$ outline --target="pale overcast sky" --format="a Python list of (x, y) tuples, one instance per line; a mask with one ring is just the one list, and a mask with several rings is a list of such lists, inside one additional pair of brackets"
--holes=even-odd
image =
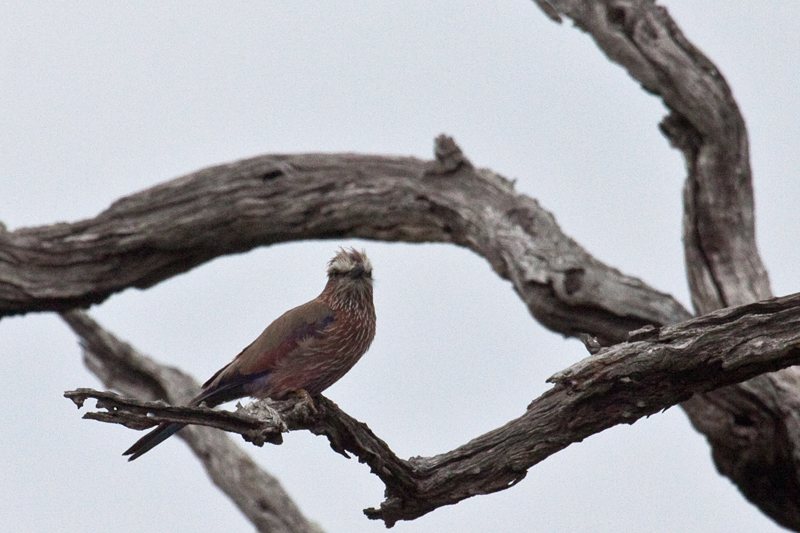
[[(601, 54), (590, 38), (570, 25), (554, 25), (530, 1), (482, 2), (41, 2), (5, 0), (0, 5), (0, 219), (9, 229), (92, 217), (119, 197), (206, 166), (264, 153), (337, 151), (430, 156), (435, 135), (452, 134), (473, 162), (517, 180), (517, 187), (554, 213), (564, 230), (602, 260), (689, 304), (681, 247), (681, 190), (685, 173), (683, 161), (657, 130), (666, 109)], [(485, 261), (455, 246), (329, 241), (280, 245), (218, 260), (145, 291), (127, 290), (89, 311), (106, 327), (142, 351), (205, 380), (285, 310), (315, 297), (325, 283), (324, 264), (342, 243), (366, 247), (375, 266), (378, 334), (371, 350), (349, 374), (325, 393), (346, 411), (367, 424), (402, 457), (442, 453), (521, 414), (528, 403), (546, 389), (545, 378), (586, 355), (580, 343), (550, 333), (534, 322), (507, 282), (498, 279)], [(251, 531), (251, 525), (214, 486), (182, 442), (175, 438), (130, 465), (120, 455), (140, 434), (125, 428), (84, 420), (62, 391), (100, 384), (83, 367), (75, 336), (55, 315), (39, 314), (0, 320), (0, 399), (4, 410), (0, 484), (0, 521), (7, 532)], [(630, 425), (614, 428), (572, 446), (531, 469), (525, 481), (502, 493), (477, 497), (395, 526), (397, 532), (487, 531), (498, 532), (759, 532), (782, 531), (716, 473), (704, 438), (693, 430), (679, 408)], [(715, 62), (730, 83), (750, 130), (759, 245), (777, 295), (800, 290), (799, 181), (800, 3), (693, 0), (664, 2), (687, 36)], [(307, 515), (329, 532), (383, 531), (383, 524), (365, 519), (361, 509), (381, 504), (383, 487), (365, 466), (332, 453), (324, 439), (303, 432), (288, 435), (283, 446), (245, 447), (267, 470), (276, 474)]]

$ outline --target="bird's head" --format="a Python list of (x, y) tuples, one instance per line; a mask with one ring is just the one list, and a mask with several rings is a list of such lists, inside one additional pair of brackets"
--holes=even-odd
[(329, 261), (327, 270), (329, 278), (340, 277), (346, 277), (353, 280), (363, 280), (371, 284), (372, 278), (372, 264), (364, 251), (358, 251), (353, 248), (348, 249), (350, 250), (342, 249)]
[(329, 261), (327, 271), (329, 280), (329, 284), (333, 284), (340, 295), (371, 295), (372, 285), (372, 265), (365, 252), (352, 248), (348, 249), (342, 249)]

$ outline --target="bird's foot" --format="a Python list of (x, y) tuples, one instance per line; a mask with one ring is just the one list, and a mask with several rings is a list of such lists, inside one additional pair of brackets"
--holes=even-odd
[(289, 395), (298, 398), (299, 402), (295, 405), (294, 410), (301, 410), (305, 417), (315, 417), (318, 413), (314, 400), (308, 391), (304, 389), (295, 389), (290, 392)]

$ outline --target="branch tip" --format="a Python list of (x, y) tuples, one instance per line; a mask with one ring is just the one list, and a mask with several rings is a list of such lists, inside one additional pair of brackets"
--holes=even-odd
[(435, 160), (428, 165), (425, 175), (443, 175), (452, 174), (461, 169), (473, 169), (474, 167), (451, 136), (441, 134), (435, 138), (434, 147), (434, 152)]

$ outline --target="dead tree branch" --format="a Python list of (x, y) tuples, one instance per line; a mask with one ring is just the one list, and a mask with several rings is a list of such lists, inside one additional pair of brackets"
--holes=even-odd
[(87, 412), (83, 418), (104, 422), (120, 424), (132, 429), (141, 430), (150, 428), (161, 422), (177, 422), (185, 424), (200, 425), (242, 435), (245, 440), (261, 447), (265, 443), (282, 444), (281, 432), (288, 430), (283, 420), (286, 415), (281, 416), (276, 410), (263, 409), (260, 419), (250, 416), (243, 412), (232, 413), (224, 410), (216, 410), (205, 407), (174, 407), (161, 402), (150, 402), (125, 398), (115, 393), (97, 391), (86, 387), (72, 391), (68, 391), (63, 395), (70, 399), (80, 408), (88, 398), (98, 400), (97, 408), (105, 411)]
[[(746, 126), (729, 86), (715, 65), (685, 37), (665, 8), (646, 0), (543, 0), (538, 3), (549, 17), (557, 21), (562, 15), (573, 20), (578, 27), (589, 33), (608, 58), (619, 64), (648, 91), (660, 97), (671, 113), (659, 125), (673, 146), (681, 150), (686, 161), (687, 175), (684, 191), (683, 239), (687, 272), (694, 309), (700, 314), (771, 297), (768, 275), (756, 247), (753, 193)], [(783, 526), (800, 531), (800, 428), (797, 413), (800, 406), (800, 370), (793, 368), (693, 398), (682, 405), (695, 428), (707, 435), (718, 471), (730, 478), (748, 499)]]
[[(276, 478), (262, 469), (224, 433), (206, 427), (188, 426), (177, 435), (188, 443), (194, 453), (201, 461), (213, 482), (237, 505), (258, 531), (288, 533), (321, 533), (321, 527), (306, 519)], [(179, 405), (186, 403), (200, 391), (199, 385), (194, 379), (175, 368), (162, 365), (135, 350), (131, 345), (119, 340), (82, 311), (69, 311), (61, 315), (78, 336), (83, 350), (85, 364), (108, 387), (119, 391), (129, 398), (148, 401), (163, 400)]]
[[(344, 205), (351, 201), (356, 212), (368, 206), (376, 209), (374, 191), (378, 190), (391, 197), (392, 210), (402, 210), (402, 199), (413, 198), (412, 205), (424, 197), (427, 208), (402, 215), (410, 217), (406, 227), (398, 220), (390, 235), (407, 238), (412, 234), (421, 240), (423, 226), (429, 237), (446, 235), (487, 255), (498, 272), (510, 278), (534, 315), (551, 328), (566, 334), (586, 332), (598, 336), (604, 345), (624, 340), (627, 330), (642, 324), (676, 322), (690, 315), (673, 299), (649, 288), (642, 283), (598, 262), (559, 230), (552, 216), (527, 197), (515, 193), (504, 179), (488, 171), (474, 169), (449, 138), (442, 137), (437, 140), (437, 161), (425, 163), (409, 158), (403, 161), (419, 164), (419, 176), (399, 178), (399, 196), (393, 196), (392, 177), (374, 172), (376, 166), (386, 171), (387, 158), (359, 156), (340, 156), (351, 164), (348, 174), (341, 165), (326, 175), (337, 156), (276, 156), (297, 166), (300, 160), (312, 160), (318, 165), (328, 161), (328, 167), (315, 166), (307, 176), (300, 178), (300, 189), (336, 191), (338, 186), (347, 189), (329, 197), (323, 194), (316, 199), (315, 213), (322, 218), (333, 216), (334, 227), (348, 217)], [(273, 160), (269, 155), (265, 157), (207, 170), (135, 195), (136, 201), (122, 200), (94, 220), (122, 221), (129, 212), (110, 214), (123, 206), (144, 204), (147, 196), (164, 197), (161, 205), (169, 213), (172, 209), (163, 190), (178, 189), (185, 196), (191, 188), (202, 187), (210, 195), (217, 186), (218, 202), (206, 201), (210, 206), (237, 203), (240, 180), (249, 180), (240, 171), (250, 165), (261, 165)], [(137, 240), (160, 239), (163, 252), (178, 264), (182, 253), (195, 254), (185, 249), (186, 242), (176, 241), (167, 246), (168, 226), (161, 226), (148, 238), (148, 226), (144, 223), (136, 235)], [(199, 239), (224, 243), (223, 234), (210, 219), (195, 227)], [(377, 236), (375, 225), (378, 217), (368, 218), (364, 227), (351, 224), (349, 236)], [(203, 215), (224, 217), (231, 210), (225, 209), (215, 215), (215, 208), (195, 204), (195, 221), (202, 220)], [(99, 258), (119, 253), (124, 257), (126, 250), (109, 247)], [(98, 238), (66, 239), (81, 246)], [(388, 236), (389, 217), (380, 219), (384, 236)], [(295, 210), (310, 198), (304, 196), (297, 202), (286, 202)], [(140, 264), (133, 262), (125, 271), (149, 266), (151, 261)], [(17, 237), (29, 230), (19, 230), (3, 237)], [(330, 208), (320, 209), (322, 200), (333, 202)], [(284, 194), (288, 194), (292, 180), (287, 178)], [(163, 222), (170, 217), (163, 214), (154, 218)], [(251, 224), (245, 227), (265, 228), (265, 224)], [(315, 177), (320, 177), (321, 183), (313, 187)], [(336, 183), (349, 181), (349, 188)], [(84, 230), (93, 221), (83, 221)], [(318, 224), (312, 224), (313, 231), (319, 231)], [(234, 183), (225, 185), (225, 179), (232, 179)], [(233, 190), (235, 198), (225, 198)], [(211, 236), (203, 237), (203, 227)], [(172, 238), (182, 238), (179, 231)], [(44, 248), (54, 248), (50, 241)], [(308, 214), (306, 222), (315, 218)], [(223, 253), (218, 246), (214, 253)]]
[(800, 362), (800, 294), (732, 308), (663, 328), (648, 327), (632, 333), (630, 341), (606, 348), (550, 378), (555, 386), (530, 404), (524, 415), (447, 453), (432, 457), (401, 460), (364, 424), (353, 419), (324, 397), (317, 398), (317, 412), (297, 409), (297, 402), (258, 402), (236, 413), (221, 414), (204, 408), (180, 408), (122, 400), (116, 395), (83, 389), (65, 394), (80, 405), (88, 396), (99, 400), (98, 407), (109, 412), (88, 413), (85, 417), (137, 427), (164, 421), (200, 423), (239, 432), (249, 441), (279, 443), (279, 439), (263, 437), (285, 429), (306, 429), (328, 437), (334, 450), (355, 455), (385, 483), (387, 498), (379, 508), (364, 511), (370, 518), (383, 520), (389, 528), (398, 520), (411, 520), (444, 505), (451, 505), (471, 496), (505, 490), (524, 478), (529, 468), (569, 445), (615, 425), (634, 421), (679, 403), (694, 394), (711, 390)]
[(474, 168), (449, 137), (437, 138), (435, 160), (345, 154), (269, 155), (205, 169), (119, 200), (95, 218), (74, 223), (22, 229), (0, 235), (0, 316), (46, 309), (59, 311), (98, 302), (128, 287), (146, 287), (222, 255), (242, 252), (261, 245), (313, 238), (359, 238), (388, 241), (455, 243), (469, 248), (488, 260), (498, 275), (510, 280), (533, 314), (549, 328), (566, 335), (588, 332), (608, 344), (624, 340), (628, 331), (650, 324), (665, 325), (691, 316), (676, 300), (596, 260), (560, 230), (553, 216), (528, 196), (516, 193), (508, 180), (488, 170)]
[[(93, 219), (0, 233), (0, 316), (46, 310), (64, 311), (98, 302), (128, 287), (148, 287), (220, 255), (242, 252), (258, 246), (301, 239), (354, 237), (388, 241), (457, 243), (486, 258), (500, 276), (510, 281), (537, 320), (554, 331), (567, 335), (591, 334), (606, 346), (626, 340), (628, 331), (648, 325), (662, 326), (686, 321), (690, 315), (675, 300), (597, 261), (559, 229), (553, 217), (532, 199), (517, 193), (506, 179), (488, 170), (475, 168), (449, 138), (438, 138), (434, 162), (412, 158), (330, 154), (268, 155), (203, 170), (122, 199)], [(611, 60), (620, 64), (648, 91), (661, 97), (670, 111), (660, 128), (686, 158), (684, 234), (686, 263), (694, 307), (701, 315), (729, 305), (740, 305), (770, 297), (769, 281), (755, 245), (754, 213), (746, 127), (731, 92), (720, 72), (682, 33), (665, 9), (648, 0), (535, 0), (554, 21), (569, 18), (591, 35)], [(800, 372), (792, 368), (693, 397), (682, 404), (695, 427), (708, 437), (718, 470), (731, 478), (749, 499), (782, 525), (800, 531)], [(173, 390), (158, 379), (134, 380), (104, 368), (110, 380), (156, 397)], [(161, 368), (164, 380), (181, 374)]]

